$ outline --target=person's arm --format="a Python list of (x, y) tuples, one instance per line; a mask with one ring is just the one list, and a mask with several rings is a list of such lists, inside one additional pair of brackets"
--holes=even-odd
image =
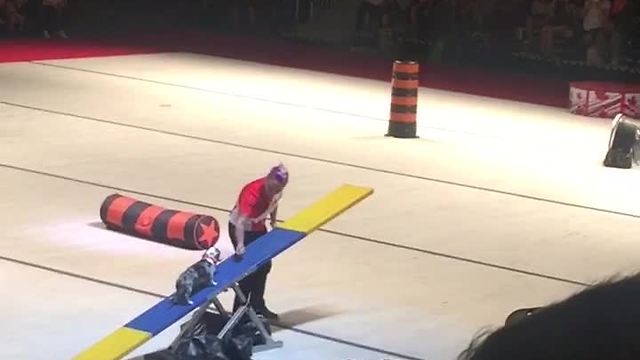
[(255, 206), (258, 199), (258, 195), (246, 187), (241, 192), (238, 198), (237, 205), (237, 217), (235, 227), (236, 247), (235, 245), (236, 255), (243, 255), (245, 251), (245, 231), (250, 230), (257, 219), (250, 217), (252, 214), (252, 210)]
[(270, 214), (270, 224), (272, 229), (274, 229), (276, 227), (277, 221), (277, 214), (278, 206), (276, 205), (273, 209)]
[(245, 226), (250, 220), (243, 216), (239, 216), (235, 228), (236, 245), (235, 250), (237, 255), (243, 255), (245, 251), (245, 241), (244, 237), (245, 231)]
[(272, 205), (269, 207), (271, 208), (269, 212), (271, 229), (272, 228), (273, 230), (276, 226), (277, 222), (277, 214), (279, 203), (282, 198), (282, 191), (274, 196)]

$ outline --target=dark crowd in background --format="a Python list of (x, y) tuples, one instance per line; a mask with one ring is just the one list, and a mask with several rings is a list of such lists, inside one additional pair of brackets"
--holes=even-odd
[(404, 0), (363, 0), (360, 6), (357, 21), (359, 31), (364, 18), (372, 19), (408, 40), (435, 43), (458, 38), (467, 46), (501, 47), (510, 49), (514, 55), (543, 59), (562, 59), (584, 61), (587, 65), (624, 67), (636, 65), (640, 51), (640, 8), (638, 0)]
[[(150, 24), (167, 27), (194, 26), (254, 36), (272, 36), (326, 43), (333, 46), (345, 46), (354, 51), (366, 51), (439, 61), (469, 58), (504, 65), (506, 61), (578, 66), (634, 73), (640, 68), (640, 0), (329, 0), (127, 0), (0, 0), (0, 37), (18, 37), (65, 38), (102, 27), (117, 27), (123, 24)], [(344, 36), (343, 40), (323, 41), (323, 27), (328, 31), (338, 29)], [(305, 34), (304, 29), (321, 22), (313, 35)], [(344, 13), (350, 14), (345, 21)]]
[(54, 35), (64, 39), (68, 37), (65, 31), (63, 22), (65, 11), (67, 4), (66, 0), (0, 0), (0, 27), (5, 33), (17, 35), (30, 31), (37, 31), (43, 38), (50, 38)]

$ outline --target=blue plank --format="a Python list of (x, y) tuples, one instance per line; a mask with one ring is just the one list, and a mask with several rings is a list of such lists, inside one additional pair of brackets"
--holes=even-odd
[(206, 288), (192, 296), (193, 305), (182, 306), (174, 304), (170, 299), (166, 298), (124, 326), (129, 328), (151, 333), (155, 336), (182, 318), (214, 296), (243, 278), (306, 236), (306, 234), (301, 232), (276, 228), (248, 245), (242, 260), (237, 261), (233, 256), (228, 258), (219, 265), (216, 275), (217, 286)]

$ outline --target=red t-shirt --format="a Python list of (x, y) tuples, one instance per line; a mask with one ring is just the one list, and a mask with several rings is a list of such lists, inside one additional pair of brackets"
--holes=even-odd
[[(266, 178), (264, 177), (255, 180), (245, 185), (240, 193), (236, 204), (231, 213), (230, 222), (238, 227), (237, 221), (239, 216), (248, 218), (252, 223), (250, 227), (245, 230), (253, 231), (266, 231), (266, 226), (265, 221), (267, 216), (275, 207), (281, 195), (276, 193), (276, 196), (270, 197), (266, 194), (265, 188)], [(254, 222), (252, 221), (262, 216), (260, 221)]]

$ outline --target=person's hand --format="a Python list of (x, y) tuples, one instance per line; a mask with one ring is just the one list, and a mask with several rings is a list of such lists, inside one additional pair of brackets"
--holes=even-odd
[(272, 229), (275, 229), (277, 224), (277, 220), (275, 219), (270, 219), (270, 225)]
[(267, 216), (265, 215), (261, 215), (251, 220), (252, 223), (259, 223), (266, 219)]
[(243, 256), (245, 252), (245, 248), (243, 244), (238, 244), (238, 246), (236, 248), (236, 255), (241, 256)]

